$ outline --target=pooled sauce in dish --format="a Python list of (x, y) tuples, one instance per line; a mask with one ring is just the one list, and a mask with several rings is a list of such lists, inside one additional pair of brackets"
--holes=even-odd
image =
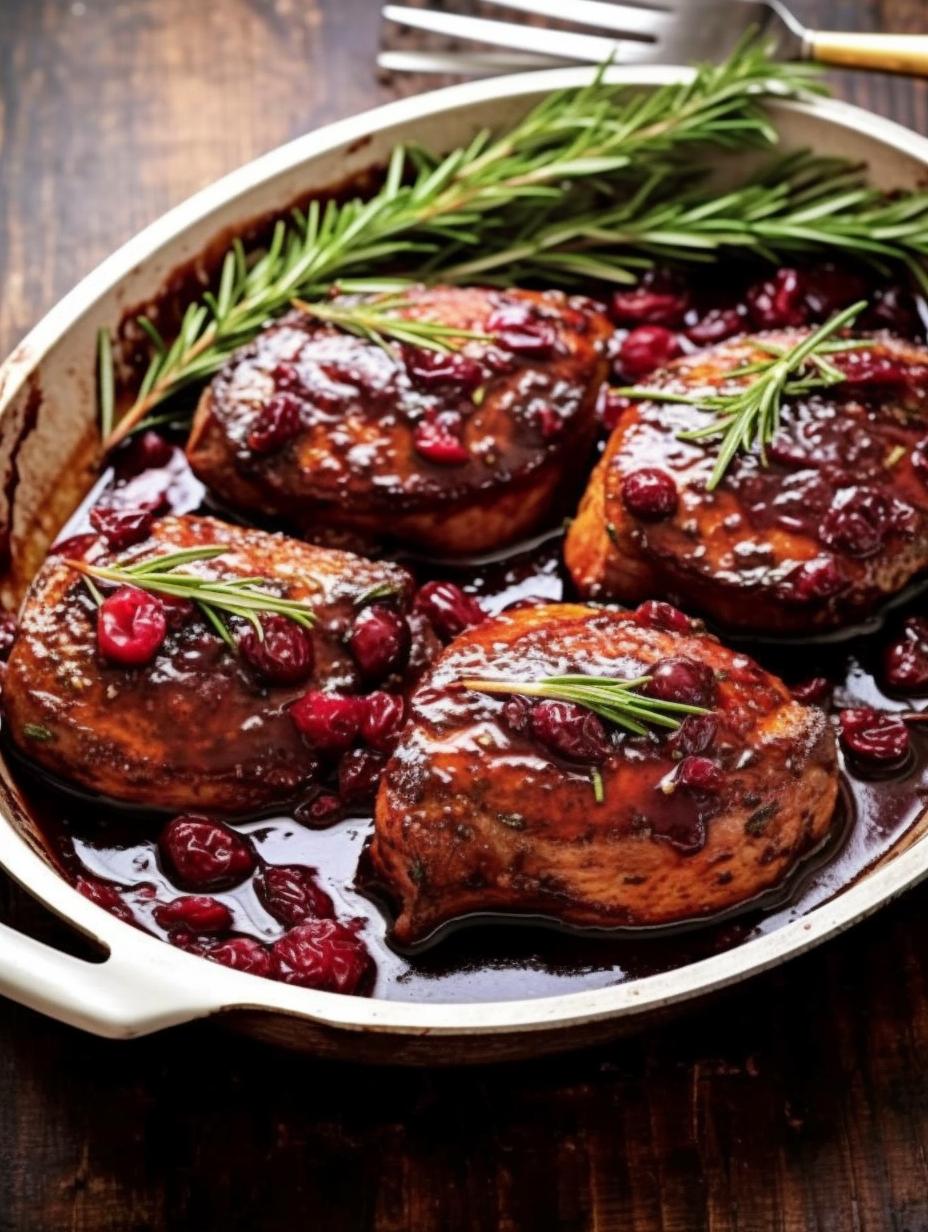
[[(241, 868), (234, 887), (181, 885), (163, 833), (171, 816), (89, 799), (34, 773), (17, 759), (18, 781), (63, 873), (107, 909), (170, 942), (252, 971), (247, 939), (260, 943), (262, 955), (312, 910), (337, 920), (362, 939), (376, 966), (376, 975), (357, 975), (354, 987), (388, 999), (443, 1002), (519, 999), (600, 987), (674, 968), (725, 950), (796, 918), (843, 890), (896, 845), (928, 806), (928, 726), (883, 720), (882, 726), (866, 716), (841, 721), (842, 791), (832, 836), (775, 894), (730, 916), (691, 928), (593, 934), (514, 917), (471, 918), (442, 932), (437, 943), (414, 954), (402, 954), (388, 943), (389, 912), (365, 875), (364, 849), (372, 830), (371, 816), (328, 813), (325, 792), (297, 810), (298, 816), (272, 815), (222, 826)], [(916, 597), (889, 613), (881, 630), (844, 641), (745, 644), (745, 650), (796, 688), (797, 698), (824, 706), (829, 712), (864, 707), (911, 714), (928, 694), (928, 622), (917, 615), (925, 604)], [(404, 560), (420, 584), (434, 577), (454, 582), (494, 614), (517, 602), (554, 601), (573, 598), (561, 561), (561, 531), (474, 564)], [(183, 513), (204, 509), (205, 491), (185, 465), (182, 452), (140, 437), (126, 454), (135, 460), (121, 475), (106, 474), (62, 533), (61, 540), (92, 533), (88, 513), (102, 497), (119, 508), (146, 505)], [(725, 327), (723, 307), (705, 307), (687, 332), (694, 343), (704, 343), (698, 328)], [(209, 899), (173, 912), (176, 899), (198, 895)], [(630, 336), (619, 332), (617, 346), (620, 359)], [(311, 983), (297, 972), (291, 983)], [(740, 318), (727, 322), (733, 333)], [(278, 865), (287, 871), (267, 876)]]

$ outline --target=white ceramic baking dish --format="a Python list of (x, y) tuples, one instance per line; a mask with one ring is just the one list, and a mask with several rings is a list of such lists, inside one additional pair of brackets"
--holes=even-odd
[[(802, 918), (720, 955), (662, 974), (598, 990), (538, 999), (476, 1004), (401, 1003), (308, 991), (238, 973), (184, 953), (126, 925), (82, 897), (55, 870), (4, 766), (0, 761), (0, 864), (33, 895), (109, 952), (105, 962), (91, 963), (72, 958), (0, 925), (0, 993), (66, 1022), (111, 1038), (135, 1036), (208, 1015), (228, 1015), (257, 1035), (320, 1053), (397, 1062), (457, 1062), (533, 1055), (600, 1040), (638, 1026), (647, 1018), (782, 963), (862, 919), (926, 876), (928, 847), (918, 824), (890, 855), (854, 885)], [(307, 135), (245, 166), (172, 210), (101, 264), (43, 319), (0, 368), (0, 547), (8, 561), (0, 585), (7, 603), (18, 597), (49, 541), (91, 482), (96, 418), (94, 387), (95, 333), (100, 326), (114, 327), (127, 308), (155, 298), (171, 273), (249, 222), (382, 161), (396, 142), (414, 139), (438, 150), (465, 142), (479, 127), (507, 123), (551, 89), (585, 81), (589, 70), (569, 69), (465, 84), (385, 106)], [(807, 146), (867, 162), (874, 182), (887, 189), (923, 184), (928, 166), (928, 140), (859, 109), (829, 100), (805, 104), (779, 103), (771, 107), (786, 147)], [(689, 70), (650, 67), (612, 72), (615, 79), (652, 85), (683, 78)]]

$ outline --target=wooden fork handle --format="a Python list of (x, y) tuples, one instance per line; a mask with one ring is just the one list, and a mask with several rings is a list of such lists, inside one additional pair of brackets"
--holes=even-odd
[(853, 33), (833, 31), (808, 31), (806, 37), (806, 55), (811, 59), (825, 64), (854, 68), (865, 68), (928, 77), (928, 35)]

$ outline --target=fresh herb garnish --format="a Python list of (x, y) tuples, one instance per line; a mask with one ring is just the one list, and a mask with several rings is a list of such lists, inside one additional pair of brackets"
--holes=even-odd
[(193, 562), (214, 560), (228, 550), (220, 546), (189, 549), (151, 558), (128, 566), (91, 564), (78, 560), (67, 560), (67, 564), (85, 577), (113, 584), (133, 586), (150, 593), (189, 600), (195, 603), (220, 637), (234, 650), (237, 645), (219, 613), (241, 618), (253, 626), (259, 640), (263, 641), (264, 633), (259, 615), (271, 613), (282, 614), (305, 628), (312, 628), (316, 617), (306, 602), (280, 597), (265, 588), (274, 586), (273, 580), (261, 576), (224, 579), (179, 571), (180, 567)]
[(354, 600), (354, 606), (360, 608), (375, 602), (380, 599), (397, 597), (400, 593), (401, 588), (397, 585), (389, 582), (380, 582), (371, 586)]
[(868, 304), (861, 301), (843, 310), (788, 350), (762, 340), (754, 339), (752, 345), (769, 353), (768, 358), (732, 370), (726, 374), (729, 379), (751, 378), (734, 391), (716, 394), (690, 395), (643, 387), (622, 388), (617, 391), (621, 396), (658, 402), (685, 404), (716, 413), (714, 418), (702, 427), (677, 433), (679, 439), (693, 442), (721, 436), (714, 470), (706, 486), (709, 492), (717, 487), (735, 455), (758, 447), (762, 464), (766, 465), (766, 449), (778, 432), (783, 399), (841, 384), (847, 375), (830, 362), (829, 356), (868, 345), (864, 341), (836, 339), (835, 335), (853, 323)]
[(293, 305), (307, 314), (374, 343), (389, 352), (389, 340), (406, 343), (416, 347), (443, 352), (457, 350), (463, 342), (470, 340), (492, 342), (493, 336), (428, 319), (402, 316), (401, 312), (413, 303), (397, 293), (351, 303), (327, 301), (312, 303), (299, 299), (293, 300)]
[(23, 725), (23, 731), (26, 736), (31, 739), (40, 742), (46, 742), (53, 739), (53, 732), (47, 727), (43, 725), (29, 722)]
[(602, 775), (598, 768), (594, 767), (590, 770), (590, 778), (596, 804), (602, 804), (604, 801), (604, 788)]
[(566, 701), (585, 707), (608, 721), (637, 735), (647, 735), (647, 724), (676, 731), (680, 724), (679, 715), (702, 714), (709, 713), (704, 707), (648, 697), (639, 690), (651, 680), (647, 675), (628, 680), (579, 674), (544, 677), (536, 681), (478, 679), (468, 678), (458, 682), (460, 687), (491, 694), (509, 694)]

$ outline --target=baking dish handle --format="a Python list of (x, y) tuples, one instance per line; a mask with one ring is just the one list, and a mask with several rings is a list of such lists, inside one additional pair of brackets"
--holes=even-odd
[(171, 952), (170, 971), (157, 952), (161, 943), (153, 941), (151, 947), (138, 945), (135, 937), (119, 938), (105, 961), (93, 962), (73, 957), (0, 923), (0, 994), (55, 1019), (108, 1038), (130, 1038), (196, 1019), (216, 1010), (214, 988), (212, 1001), (204, 986), (205, 980), (179, 980), (180, 958), (196, 962), (191, 956)]

